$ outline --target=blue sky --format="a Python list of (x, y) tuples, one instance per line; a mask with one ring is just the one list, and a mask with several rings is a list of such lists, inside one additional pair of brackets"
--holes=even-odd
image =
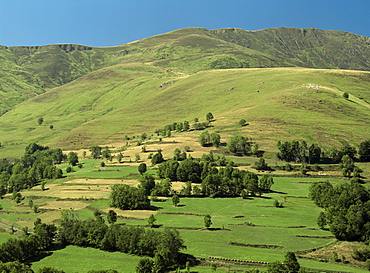
[(174, 30), (187, 27), (203, 27), (209, 29), (232, 27), (248, 30), (255, 30), (278, 27), (312, 27), (321, 29), (342, 30), (370, 37), (370, 0), (353, 0), (349, 1), (337, 0), (172, 0), (0, 0), (0, 45), (12, 46), (19, 45), (42, 45), (60, 43), (74, 43), (92, 46), (114, 46)]

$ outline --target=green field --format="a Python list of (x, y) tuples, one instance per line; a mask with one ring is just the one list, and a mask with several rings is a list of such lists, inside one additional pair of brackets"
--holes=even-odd
[[(258, 159), (254, 157), (233, 156), (227, 151), (226, 144), (232, 136), (241, 135), (252, 139), (258, 146), (270, 167), (287, 164), (276, 159), (277, 141), (305, 140), (308, 144), (317, 143), (324, 152), (347, 143), (357, 148), (361, 142), (370, 139), (369, 123), (370, 117), (370, 72), (360, 71), (370, 69), (366, 50), (353, 57), (350, 47), (363, 48), (367, 39), (353, 34), (320, 30), (282, 28), (252, 32), (237, 29), (209, 30), (198, 28), (187, 28), (112, 48), (94, 48), (77, 45), (56, 45), (41, 47), (0, 47), (1, 68), (0, 103), (0, 158), (8, 158), (12, 163), (22, 156), (27, 145), (35, 143), (78, 153), (81, 167), (76, 166), (67, 174), (67, 162), (57, 166), (63, 170), (63, 179), (47, 180), (44, 191), (40, 185), (21, 192), (24, 199), (17, 205), (8, 194), (0, 200), (0, 244), (13, 236), (23, 236), (21, 229), (26, 227), (32, 230), (36, 219), (41, 218), (44, 223), (58, 223), (62, 209), (73, 209), (80, 219), (92, 218), (95, 210), (100, 210), (105, 220), (110, 207), (111, 186), (115, 184), (138, 185), (138, 164), (147, 163), (148, 173), (153, 174), (158, 183), (157, 166), (151, 166), (150, 155), (161, 149), (165, 159), (172, 159), (175, 148), (191, 151), (186, 155), (198, 158), (213, 151), (216, 155), (224, 155), (241, 169), (261, 174), (251, 167)], [(306, 177), (297, 171), (271, 170), (275, 183), (270, 192), (258, 197), (240, 198), (180, 198), (180, 206), (174, 207), (169, 197), (151, 204), (157, 209), (140, 211), (124, 211), (116, 209), (119, 224), (147, 227), (147, 219), (151, 214), (155, 214), (157, 230), (169, 227), (178, 229), (187, 247), (184, 252), (205, 261), (192, 269), (197, 272), (211, 272), (209, 262), (223, 258), (265, 262), (282, 261), (287, 251), (293, 251), (305, 257), (299, 260), (303, 267), (344, 272), (362, 272), (359, 264), (351, 256), (355, 243), (343, 246), (326, 230), (317, 228), (317, 217), (321, 211), (308, 197), (309, 186), (314, 182), (328, 180), (333, 183), (343, 183), (339, 165), (332, 166), (335, 170), (328, 169), (322, 172), (310, 171)], [(48, 265), (68, 272), (86, 272), (93, 269), (116, 269), (120, 272), (134, 272), (139, 257), (87, 248), (68, 247), (51, 251), (50, 255), (29, 262), (34, 270)], [(195, 130), (196, 119), (203, 123), (209, 111), (215, 117), (206, 131), (221, 134), (221, 147), (202, 147), (199, 143), (200, 130)], [(306, 259), (309, 254), (301, 252), (310, 249), (322, 250), (326, 259), (334, 250), (346, 257), (348, 263), (320, 262)], [(170, 123), (189, 121), (190, 130), (183, 132), (172, 131), (170, 136), (159, 136), (154, 132)], [(94, 145), (106, 146), (112, 151), (113, 159), (91, 159), (89, 149)], [(243, 271), (256, 266), (229, 264), (220, 266), (217, 272)], [(361, 168), (364, 182), (369, 183), (370, 163), (355, 163)], [(212, 229), (204, 229), (204, 214), (212, 215)], [(173, 190), (180, 191), (184, 183), (172, 182)], [(275, 43), (276, 35), (284, 42), (284, 46)], [(283, 204), (283, 208), (274, 207), (275, 199)], [(122, 162), (116, 162), (119, 151), (123, 154)], [(246, 119), (247, 126), (239, 126), (240, 119)], [(30, 199), (37, 208), (37, 213), (29, 205)], [(144, 132), (148, 137), (144, 142), (139, 139)], [(349, 49), (342, 52), (339, 59), (337, 51), (343, 48)], [(44, 123), (37, 124), (41, 116)], [(342, 96), (347, 91), (349, 98)]]
[[(298, 251), (320, 247), (335, 241), (330, 232), (318, 229), (316, 219), (321, 209), (317, 207), (307, 197), (309, 184), (322, 179), (305, 177), (275, 177), (272, 193), (266, 193), (261, 197), (239, 198), (181, 198), (178, 208), (173, 206), (171, 200), (152, 203), (158, 210), (141, 212), (117, 211), (119, 216), (118, 224), (147, 226), (147, 217), (153, 213), (160, 228), (171, 227), (179, 230), (187, 248), (184, 252), (206, 260), (210, 257), (270, 262), (284, 259), (285, 251)], [(19, 228), (26, 226), (32, 229), (34, 221), (39, 218), (46, 222), (52, 222), (60, 217), (60, 209), (73, 208), (81, 220), (92, 216), (95, 208), (105, 213), (109, 208), (109, 193), (111, 183), (132, 183), (136, 180), (125, 180), (125, 172), (134, 175), (137, 167), (129, 166), (119, 167), (123, 179), (117, 179), (114, 174), (110, 177), (103, 175), (97, 176), (95, 169), (100, 161), (85, 158), (83, 168), (69, 174), (66, 179), (47, 184), (47, 190), (43, 191), (37, 188), (22, 192), (25, 198), (21, 204), (17, 205), (7, 197), (0, 201), (4, 211), (10, 214), (0, 214), (1, 221)], [(133, 272), (139, 257), (118, 253), (111, 253), (89, 248), (85, 249), (72, 246), (53, 251), (51, 255), (32, 263), (32, 268), (36, 269), (47, 266), (52, 266), (67, 272), (86, 272), (92, 269), (116, 269), (120, 272)], [(311, 260), (299, 259), (303, 267), (353, 272), (351, 268), (342, 264), (322, 263)], [(213, 225), (211, 230), (204, 229), (203, 215), (211, 214)], [(34, 204), (40, 207), (40, 213), (34, 213), (27, 205), (29, 199), (33, 199)], [(205, 265), (193, 268), (199, 272), (209, 272), (211, 267)], [(273, 204), (274, 199), (284, 203), (284, 208), (276, 208)], [(228, 264), (233, 269), (247, 269), (252, 267)], [(65, 263), (66, 260), (83, 260), (83, 263)], [(0, 237), (4, 242), (10, 235), (5, 234)], [(250, 246), (231, 245), (230, 242), (245, 244)], [(218, 271), (222, 272), (228, 268), (220, 265)], [(331, 179), (332, 182), (341, 183), (342, 179)], [(94, 188), (91, 196), (86, 195)], [(82, 195), (76, 197), (75, 192)]]
[[(111, 145), (115, 143), (122, 146), (126, 143), (124, 136), (134, 136), (145, 132), (151, 135), (155, 129), (162, 128), (167, 124), (187, 120), (192, 124), (195, 117), (204, 122), (206, 114), (211, 111), (215, 117), (211, 131), (219, 132), (223, 141), (227, 141), (230, 135), (239, 134), (249, 136), (259, 143), (262, 150), (274, 151), (277, 138), (286, 140), (297, 139), (320, 143), (325, 147), (333, 145), (337, 146), (346, 141), (356, 145), (360, 142), (370, 137), (368, 130), (363, 130), (369, 118), (370, 100), (368, 89), (367, 72), (304, 69), (300, 68), (242, 69), (205, 71), (183, 78), (176, 78), (166, 75), (165, 70), (147, 65), (116, 65), (92, 73), (75, 81), (36, 97), (0, 117), (0, 124), (3, 129), (0, 133), (3, 147), (0, 151), (0, 156), (12, 157), (21, 155), (27, 143), (36, 142), (66, 149), (88, 148), (97, 143)], [(238, 128), (237, 123), (242, 118), (247, 119), (248, 126)], [(41, 126), (37, 125), (37, 120), (40, 116), (44, 118), (44, 122)], [(345, 91), (351, 94), (349, 100), (344, 99), (342, 95)], [(199, 132), (189, 132), (189, 136), (197, 138)], [(158, 88), (163, 82), (174, 82), (162, 88)], [(321, 86), (317, 89), (312, 88), (310, 84)], [(74, 96), (75, 90), (79, 90), (78, 97)], [(51, 124), (54, 128), (48, 129)]]

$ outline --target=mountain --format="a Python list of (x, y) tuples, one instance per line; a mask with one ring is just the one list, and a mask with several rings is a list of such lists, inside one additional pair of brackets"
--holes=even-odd
[[(4, 148), (0, 149), (0, 155), (20, 155), (24, 147), (32, 141), (66, 149), (85, 148), (95, 144), (123, 143), (126, 135), (134, 136), (143, 132), (150, 134), (169, 123), (186, 121), (192, 123), (195, 118), (204, 119), (207, 112), (212, 112), (216, 118), (212, 130), (220, 132), (224, 142), (232, 135), (240, 133), (258, 139), (262, 149), (273, 150), (277, 139), (304, 139), (310, 142), (318, 142), (325, 146), (338, 145), (347, 141), (357, 143), (370, 138), (370, 132), (365, 129), (370, 118), (370, 72), (326, 68), (347, 68), (359, 70), (370, 70), (369, 59), (369, 38), (344, 32), (285, 28), (250, 31), (235, 29), (208, 30), (200, 28), (187, 28), (159, 35), (116, 47), (106, 48), (95, 48), (78, 45), (54, 45), (39, 47), (1, 47), (0, 88), (2, 115), (0, 119), (0, 142)], [(239, 119), (246, 119), (249, 125), (244, 127), (237, 127)], [(341, 95), (347, 91), (350, 95), (348, 101)], [(36, 124), (39, 117), (45, 118), (42, 125)], [(188, 133), (196, 139), (198, 131)]]
[(209, 69), (283, 67), (294, 66), (326, 69), (349, 69), (370, 71), (370, 38), (346, 32), (311, 29), (283, 28), (267, 29), (256, 31), (248, 31), (233, 28), (227, 29), (209, 30), (202, 28), (186, 28), (115, 47), (97, 48), (80, 45), (67, 44), (39, 46), (0, 47), (0, 73), (1, 77), (0, 88), (1, 95), (0, 114), (4, 113), (21, 101), (72, 81), (99, 69), (117, 64), (142, 63), (169, 69), (177, 73), (190, 74)]

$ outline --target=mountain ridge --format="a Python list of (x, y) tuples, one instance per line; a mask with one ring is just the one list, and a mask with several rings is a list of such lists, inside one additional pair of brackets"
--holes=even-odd
[[(348, 32), (338, 31), (322, 30), (311, 28), (274, 28), (251, 31), (235, 28), (225, 28), (213, 30), (193, 27), (176, 30), (114, 47), (96, 47), (74, 44), (57, 44), (41, 46), (20, 46), (12, 47), (0, 46), (0, 59), (2, 63), (0, 74), (2, 78), (3, 102), (0, 103), (0, 114), (9, 110), (19, 102), (50, 89), (67, 83), (98, 69), (121, 63), (149, 63), (183, 73), (190, 74), (203, 70), (216, 69), (252, 67), (281, 67), (294, 66), (325, 69), (345, 69), (370, 71), (370, 38)], [(20, 86), (15, 88), (11, 86)]]

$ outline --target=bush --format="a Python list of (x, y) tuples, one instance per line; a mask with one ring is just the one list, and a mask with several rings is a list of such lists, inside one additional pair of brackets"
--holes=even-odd
[(66, 169), (66, 172), (69, 173), (73, 171), (73, 168), (70, 166), (69, 165)]
[(260, 170), (268, 170), (269, 168), (264, 158), (259, 158), (259, 160), (255, 162), (254, 167), (255, 169)]

